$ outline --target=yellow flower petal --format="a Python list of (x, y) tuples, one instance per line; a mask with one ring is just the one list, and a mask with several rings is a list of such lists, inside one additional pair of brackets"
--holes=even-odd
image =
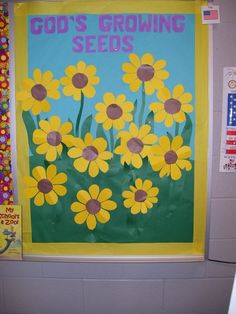
[(155, 171), (159, 171), (165, 164), (165, 160), (163, 156), (151, 156), (153, 157), (149, 157), (150, 162), (153, 170)]
[(84, 211), (80, 211), (79, 213), (75, 215), (74, 220), (77, 224), (83, 224), (86, 220), (89, 214), (85, 209)]
[(183, 139), (182, 136), (175, 136), (172, 141), (171, 146), (171, 150), (177, 151), (175, 150), (177, 150), (181, 147), (183, 143)]
[(167, 164), (163, 166), (159, 174), (159, 175), (162, 179), (163, 176), (169, 176), (171, 169), (170, 170), (170, 165)]
[(65, 71), (66, 75), (70, 77), (71, 79), (76, 73), (76, 67), (72, 65), (71, 65), (69, 66), (65, 69)]
[(185, 169), (186, 171), (190, 171), (192, 169), (192, 165), (190, 161), (188, 160), (177, 160), (176, 163), (179, 167), (181, 169)]
[(150, 132), (151, 128), (151, 126), (146, 124), (144, 126), (143, 124), (139, 130), (138, 136), (141, 140), (142, 139)]
[(186, 119), (185, 113), (182, 111), (177, 112), (179, 113), (173, 114), (173, 118), (175, 122), (176, 121), (177, 123), (181, 123), (185, 121)]
[(47, 134), (51, 131), (51, 126), (47, 120), (40, 120), (39, 123), (40, 128)]
[(169, 136), (163, 136), (159, 138), (159, 142), (161, 147), (164, 152), (166, 152), (170, 151), (171, 147), (169, 138), (167, 137)]
[(105, 200), (107, 201), (103, 201), (101, 204), (101, 207), (104, 209), (109, 210), (113, 210), (117, 208), (117, 204), (113, 201), (109, 200)]
[(132, 161), (131, 159), (132, 164), (135, 168), (139, 168), (138, 169), (142, 167), (143, 163), (142, 159), (139, 154), (132, 154)]
[(69, 149), (68, 154), (69, 157), (74, 158), (80, 157), (82, 154), (82, 150), (79, 148), (78, 148), (72, 147), (74, 148)]
[(156, 122), (163, 122), (165, 119), (167, 115), (167, 112), (165, 110), (161, 110), (156, 113), (158, 114), (155, 114), (154, 119)]
[(73, 164), (74, 166), (78, 171), (83, 173), (84, 172), (87, 170), (89, 163), (89, 161), (84, 159), (84, 158), (81, 157), (81, 158), (76, 159)]
[(180, 84), (179, 84), (175, 86), (173, 90), (173, 98), (178, 99), (179, 99), (179, 98), (184, 92), (184, 86)]
[(97, 220), (101, 223), (105, 223), (109, 221), (110, 219), (110, 213), (105, 210), (101, 209), (96, 215)]
[(95, 159), (97, 160), (95, 161), (97, 165), (101, 172), (102, 171), (104, 173), (106, 173), (109, 169), (108, 163), (107, 162), (103, 160), (98, 158), (99, 159)]
[(152, 55), (153, 54), (147, 53), (145, 54), (144, 54), (141, 60), (141, 64), (145, 64), (152, 65), (154, 64), (154, 59)]
[(189, 104), (182, 104), (181, 109), (183, 111), (187, 113), (191, 113), (193, 110), (193, 106)]
[(135, 181), (135, 185), (137, 189), (142, 189), (143, 187), (143, 183), (141, 179), (139, 178), (138, 177)]
[(89, 188), (89, 192), (92, 199), (97, 199), (97, 198), (99, 194), (99, 186), (95, 184), (91, 185)]
[(56, 193), (52, 190), (53, 191), (48, 192), (50, 193), (45, 194), (45, 199), (47, 203), (51, 205), (55, 205), (58, 201), (58, 197)]
[(108, 105), (115, 103), (115, 98), (113, 94), (108, 92), (104, 94), (103, 99), (105, 104)]
[(145, 204), (145, 202), (141, 203), (141, 212), (142, 214), (146, 214), (148, 210)]
[(183, 95), (179, 97), (179, 101), (183, 104), (187, 104), (187, 103), (191, 102), (192, 98), (192, 94), (190, 93), (184, 93)]
[(77, 71), (80, 73), (84, 73), (84, 72), (86, 68), (86, 63), (82, 61), (81, 61), (77, 63)]
[(24, 178), (23, 176), (23, 180), (24, 184), (28, 186), (29, 187), (36, 187), (38, 183), (35, 179), (29, 176), (25, 176)]
[(136, 202), (132, 207), (131, 209), (131, 213), (135, 215), (136, 214), (138, 214), (141, 210), (141, 203), (140, 202)]
[(131, 123), (129, 129), (130, 134), (134, 137), (138, 137), (138, 135), (139, 131), (137, 125), (136, 127), (135, 123)]
[(133, 82), (130, 84), (130, 90), (133, 92), (137, 92), (140, 87), (142, 83), (140, 80), (137, 80)]
[(152, 187), (152, 181), (151, 181), (147, 179), (148, 180), (144, 180), (143, 184), (143, 188), (146, 192), (147, 191)]
[(60, 185), (55, 185), (54, 184), (53, 189), (59, 196), (63, 196), (66, 195), (67, 191), (67, 190), (64, 186)]
[(78, 212), (86, 210), (86, 206), (84, 204), (77, 202), (75, 202), (71, 204), (71, 210), (74, 212)]
[(112, 191), (108, 188), (106, 188), (102, 190), (99, 195), (97, 199), (99, 202), (103, 202), (107, 200), (112, 196)]
[(96, 228), (96, 219), (94, 215), (89, 214), (86, 222), (87, 224), (88, 229), (93, 230)]
[(190, 157), (192, 152), (190, 147), (188, 146), (182, 146), (179, 150), (178, 148), (178, 152), (177, 150), (176, 153), (178, 157), (178, 159), (185, 159)]
[(95, 146), (99, 153), (103, 152), (107, 147), (107, 143), (106, 140), (100, 137), (101, 138), (97, 138), (93, 141), (92, 145)]
[(94, 76), (96, 73), (96, 67), (93, 65), (89, 65), (85, 68), (84, 73), (85, 75), (89, 77), (92, 76)]
[(24, 192), (24, 197), (27, 198), (33, 198), (38, 192), (38, 188), (36, 187), (29, 187), (25, 189)]
[(154, 134), (149, 134), (143, 138), (142, 141), (144, 144), (150, 144), (150, 145), (155, 143), (158, 139), (156, 135)]
[(43, 131), (39, 129), (35, 129), (37, 130), (34, 130), (33, 135), (33, 142), (38, 145), (46, 142), (47, 140), (47, 134)]
[(50, 146), (49, 144), (48, 150), (45, 157), (47, 159), (45, 160), (51, 161), (55, 161), (57, 157), (57, 150), (55, 146)]
[(126, 199), (125, 199), (123, 203), (126, 208), (130, 208), (131, 207), (135, 204), (135, 200), (130, 198)]
[(167, 100), (171, 98), (171, 94), (168, 88), (166, 87), (163, 88), (159, 90), (158, 89), (157, 96), (163, 103)]
[(107, 119), (103, 124), (103, 128), (106, 130), (110, 130), (111, 129), (113, 124), (111, 120), (109, 119)]
[(141, 65), (139, 57), (134, 53), (131, 53), (129, 56), (130, 62), (137, 68)]
[(154, 197), (155, 196), (159, 193), (159, 189), (157, 187), (154, 187), (150, 188), (147, 192), (147, 188), (146, 190), (148, 195), (148, 199), (150, 197)]
[(84, 140), (85, 145), (88, 146), (92, 145), (93, 141), (93, 137), (92, 137), (91, 133), (86, 133)]
[(153, 80), (145, 82), (145, 91), (147, 95), (151, 95), (155, 92), (156, 88)]
[(46, 173), (45, 169), (41, 166), (39, 166), (35, 167), (32, 171), (32, 174), (34, 178), (38, 181), (42, 180), (40, 179), (45, 179), (46, 177)]
[(38, 69), (35, 69), (33, 75), (34, 80), (38, 85), (38, 83), (42, 83), (42, 74), (40, 70), (41, 69), (36, 68)]
[(167, 127), (171, 127), (173, 124), (173, 120), (174, 122), (173, 117), (171, 114), (167, 114), (166, 118), (165, 119), (165, 126)]
[(178, 166), (175, 164), (171, 164), (171, 178), (174, 180), (178, 180), (180, 179), (182, 175), (180, 170)]
[(127, 73), (135, 73), (137, 69), (136, 66), (130, 63), (123, 63), (122, 66), (122, 70)]
[(43, 85), (47, 85), (51, 80), (52, 82), (53, 76), (53, 75), (51, 71), (47, 71), (43, 73), (42, 78), (42, 83)]
[(37, 206), (42, 206), (44, 203), (44, 194), (40, 192), (35, 196), (34, 200), (34, 204)]
[(49, 121), (51, 122), (49, 122), (51, 126), (51, 130), (56, 131), (58, 131), (60, 127), (60, 123), (61, 121), (60, 117), (56, 116), (52, 116)]
[(153, 68), (154, 66), (155, 71), (162, 69), (166, 66), (166, 61), (163, 59), (162, 59), (158, 60), (158, 61), (154, 63)]
[(92, 177), (96, 177), (97, 176), (99, 172), (99, 168), (96, 162), (97, 161), (91, 161), (88, 168), (89, 175)]
[(108, 119), (107, 115), (105, 113), (101, 112), (100, 112), (95, 115), (95, 119), (97, 123), (102, 123)]
[(57, 170), (56, 166), (51, 164), (52, 165), (49, 165), (46, 171), (46, 175), (49, 180), (51, 181), (55, 176), (57, 172)]
[(81, 191), (78, 191), (77, 196), (78, 202), (79, 200), (82, 204), (86, 204), (91, 198), (90, 195), (87, 191), (83, 190), (79, 190)]

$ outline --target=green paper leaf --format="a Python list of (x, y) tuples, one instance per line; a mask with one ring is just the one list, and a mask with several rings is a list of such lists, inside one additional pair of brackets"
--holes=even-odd
[(88, 133), (89, 133), (91, 128), (92, 120), (92, 115), (89, 115), (83, 122), (81, 130), (81, 137), (84, 138), (87, 132)]
[(75, 135), (74, 131), (75, 133), (74, 126), (74, 125), (71, 119), (69, 117), (68, 119), (68, 123), (69, 121), (72, 125), (72, 130), (71, 131), (72, 135)]
[(82, 91), (81, 93), (81, 97), (80, 106), (78, 114), (76, 121), (75, 134), (77, 136), (79, 136), (79, 128), (82, 115), (83, 111), (84, 103), (84, 96)]
[[(135, 117), (137, 110), (137, 98), (134, 103), (133, 117), (133, 121), (135, 122)], [(137, 123), (136, 122), (136, 124), (137, 124)]]
[(192, 132), (192, 123), (191, 119), (187, 113), (186, 115), (186, 120), (183, 130), (181, 134), (183, 138), (183, 144), (188, 146), (190, 143)]
[(102, 126), (102, 124), (98, 124), (96, 134), (97, 138), (100, 137), (104, 138), (108, 144), (108, 141), (106, 135)]
[(34, 144), (33, 139), (32, 141), (33, 132), (36, 128), (35, 123), (29, 111), (24, 111), (22, 112), (22, 116), (27, 132), (28, 138), (28, 142), (31, 153), (34, 155), (36, 154), (36, 150), (37, 146), (38, 145)]
[(168, 132), (167, 131), (167, 135), (170, 141), (171, 143), (173, 139), (173, 136)]
[(151, 111), (147, 116), (145, 122), (145, 124), (147, 124), (151, 126), (151, 131), (154, 132), (154, 113)]

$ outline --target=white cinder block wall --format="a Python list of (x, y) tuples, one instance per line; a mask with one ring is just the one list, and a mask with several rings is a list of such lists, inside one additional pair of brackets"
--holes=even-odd
[[(0, 313), (9, 314), (128, 314), (225, 314), (227, 313), (236, 266), (231, 264), (206, 261), (195, 263), (94, 263), (10, 262), (0, 262)], [(236, 66), (236, 0), (215, 0), (213, 4), (219, 4), (221, 9), (221, 24), (214, 26), (213, 31), (214, 53), (214, 82), (213, 143), (213, 154), (209, 161), (212, 165), (212, 175), (210, 195), (211, 214), (210, 243), (210, 258), (236, 261), (236, 230), (235, 225), (236, 219), (236, 174), (224, 174), (218, 172), (219, 162), (222, 94), (222, 75), (224, 66)]]

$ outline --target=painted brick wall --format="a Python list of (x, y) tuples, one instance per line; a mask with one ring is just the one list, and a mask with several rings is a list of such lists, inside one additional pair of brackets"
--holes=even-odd
[[(0, 262), (0, 313), (11, 314), (129, 314), (227, 314), (228, 307), (236, 265), (208, 261), (193, 263), (66, 263), (32, 262)], [(236, 22), (235, 18), (236, 8), (236, 0), (215, 0), (214, 4), (220, 4), (221, 10), (221, 24), (213, 26), (214, 54), (214, 101), (213, 124), (213, 152), (210, 161), (212, 168), (210, 210), (210, 258), (215, 259), (236, 260), (236, 232), (235, 223), (236, 213), (235, 198), (236, 175), (218, 173), (219, 161), (222, 93), (222, 75), (224, 66), (236, 66)]]

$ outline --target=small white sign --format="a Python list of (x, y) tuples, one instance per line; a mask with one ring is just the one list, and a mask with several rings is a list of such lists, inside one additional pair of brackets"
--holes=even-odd
[(202, 6), (202, 23), (205, 24), (215, 24), (220, 23), (220, 17), (219, 6), (217, 5), (210, 5), (208, 6)]

